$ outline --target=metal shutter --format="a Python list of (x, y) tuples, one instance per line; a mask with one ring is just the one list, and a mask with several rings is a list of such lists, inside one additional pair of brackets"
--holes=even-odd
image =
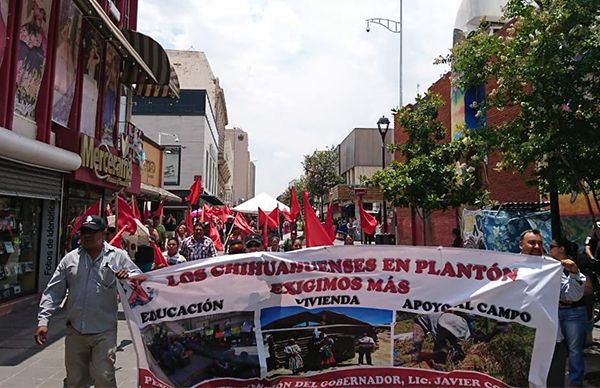
[(56, 200), (60, 200), (62, 189), (62, 174), (57, 172), (33, 167), (3, 159), (0, 159), (0, 194), (5, 195)]

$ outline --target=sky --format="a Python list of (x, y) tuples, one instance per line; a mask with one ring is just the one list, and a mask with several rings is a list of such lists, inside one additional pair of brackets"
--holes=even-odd
[(330, 311), (364, 321), (372, 325), (389, 325), (392, 320), (392, 311), (388, 310), (380, 309), (356, 307), (325, 307), (310, 309), (297, 306), (291, 306), (289, 307), (272, 307), (261, 310), (261, 325), (263, 327), (276, 320), (303, 312), (319, 313), (322, 311)]
[[(139, 2), (138, 30), (154, 38), (166, 49), (197, 50), (205, 53), (213, 71), (224, 91), (230, 128), (239, 127), (248, 132), (251, 158), (256, 163), (256, 195), (264, 191), (274, 197), (282, 193), (291, 181), (301, 176), (303, 156), (338, 144), (355, 128), (374, 127), (383, 114), (392, 120), (391, 109), (399, 105), (399, 34), (393, 33), (378, 25), (371, 24), (370, 32), (366, 32), (366, 18), (400, 19), (400, 0), (144, 0)], [(409, 0), (403, 2), (402, 96), (404, 104), (412, 102), (418, 90), (422, 93), (449, 68), (444, 65), (433, 65), (434, 58), (449, 53), (456, 13), (462, 0)]]

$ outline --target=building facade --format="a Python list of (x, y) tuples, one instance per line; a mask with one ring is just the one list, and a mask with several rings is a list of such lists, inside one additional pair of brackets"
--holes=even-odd
[(237, 205), (255, 196), (254, 185), (255, 168), (251, 168), (251, 161), (250, 157), (248, 133), (240, 128), (226, 129), (225, 140), (230, 144), (233, 151), (233, 168), (232, 187), (231, 185), (233, 204)]
[(102, 209), (113, 200), (116, 193), (139, 194), (143, 156), (142, 131), (130, 124), (130, 102), (135, 85), (153, 87), (157, 90), (169, 89), (170, 69), (158, 61), (154, 62), (142, 47), (144, 42), (155, 41), (136, 31), (138, 0), (0, 0), (0, 103), (0, 305), (7, 300), (41, 291), (49, 280), (62, 254), (71, 247), (68, 225), (89, 205), (98, 201)]
[(226, 159), (224, 147), (225, 143), (225, 129), (228, 124), (227, 108), (224, 91), (220, 84), (219, 78), (215, 76), (208, 60), (204, 52), (199, 51), (173, 50), (166, 50), (169, 57), (178, 75), (179, 81), (186, 89), (201, 90), (206, 90), (210, 101), (216, 127), (218, 142), (217, 160), (218, 168), (218, 172), (217, 189), (215, 193), (221, 200), (225, 200), (225, 188), (232, 176), (232, 172)]
[[(330, 195), (332, 204), (337, 204), (340, 211), (339, 216), (359, 218), (359, 213), (356, 204), (358, 194), (362, 196), (364, 209), (374, 214), (380, 213), (382, 196), (379, 190), (375, 188), (366, 189), (362, 178), (371, 178), (374, 173), (382, 170), (382, 143), (381, 136), (377, 128), (354, 128), (336, 148), (339, 161), (339, 173), (344, 179), (344, 184), (336, 186), (331, 190)], [(386, 144), (392, 144), (393, 136), (393, 130), (389, 129), (386, 135)], [(385, 151), (386, 167), (393, 158), (392, 153)]]

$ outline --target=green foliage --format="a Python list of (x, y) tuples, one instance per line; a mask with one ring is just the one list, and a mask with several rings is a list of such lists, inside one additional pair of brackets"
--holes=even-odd
[[(302, 194), (306, 189), (306, 179), (304, 175), (301, 175), (296, 181), (294, 185), (297, 197), (301, 207), (302, 207), (302, 197), (301, 199)], [(291, 187), (287, 187), (282, 194), (277, 197), (277, 200), (289, 206), (291, 203)]]
[(402, 154), (404, 161), (391, 163), (386, 170), (376, 172), (371, 179), (371, 183), (379, 187), (385, 199), (392, 202), (394, 206), (405, 207), (412, 206), (421, 210), (421, 217), (427, 217), (433, 210), (444, 210), (464, 204), (478, 204), (485, 199), (485, 192), (479, 188), (476, 175), (476, 167), (479, 163), (484, 149), (470, 139), (449, 143), (439, 143), (445, 136), (446, 130), (437, 119), (437, 112), (442, 103), (441, 97), (433, 94), (417, 95), (415, 105), (403, 107), (397, 115), (401, 125), (409, 135), (408, 142), (396, 145), (392, 148)]
[[(329, 191), (333, 187), (343, 182), (343, 178), (338, 174), (339, 157), (337, 152), (333, 146), (324, 150), (316, 150), (310, 155), (305, 155), (303, 163), (305, 182), (305, 189), (315, 198), (322, 199)], [(299, 193), (297, 189), (297, 194)]]
[(497, 126), (489, 126), (483, 130), (468, 135), (487, 143), (493, 149), (500, 151), (503, 157), (498, 167), (505, 169), (511, 167), (523, 172), (528, 166), (534, 166), (537, 182), (546, 191), (550, 184), (556, 184), (561, 193), (582, 188), (582, 182), (593, 188), (600, 180), (600, 168), (598, 168), (600, 116), (600, 10), (598, 0), (508, 0), (504, 16), (510, 23), (504, 35), (490, 35), (483, 28), (470, 34), (468, 39), (455, 46), (449, 59), (455, 72), (454, 83), (460, 87), (468, 87), (487, 82), (489, 94), (485, 109), (495, 108), (500, 109), (517, 107), (517, 115), (513, 121)]

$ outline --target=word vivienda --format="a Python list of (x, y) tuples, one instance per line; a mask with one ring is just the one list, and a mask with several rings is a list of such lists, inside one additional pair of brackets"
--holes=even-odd
[[(381, 259), (371, 258), (347, 258), (343, 259), (317, 260), (309, 262), (303, 261), (258, 260), (254, 261), (226, 263), (184, 272), (177, 275), (170, 275), (166, 277), (168, 286), (177, 286), (183, 284), (203, 281), (210, 276), (214, 278), (226, 275), (270, 277), (304, 273), (362, 274), (379, 271), (384, 272), (403, 272), (408, 273), (412, 271), (417, 274), (455, 278), (496, 281), (516, 281), (519, 268), (501, 267), (496, 262), (491, 265), (475, 264), (468, 264), (419, 259), (385, 258)], [(347, 288), (356, 287), (357, 281), (352, 278), (347, 278), (344, 283), (351, 282)], [(408, 286), (397, 284), (395, 288), (399, 293)], [(311, 282), (303, 286), (303, 292), (312, 292), (306, 290), (312, 287)], [(314, 291), (321, 291), (316, 284)], [(298, 292), (287, 292), (295, 295)]]

